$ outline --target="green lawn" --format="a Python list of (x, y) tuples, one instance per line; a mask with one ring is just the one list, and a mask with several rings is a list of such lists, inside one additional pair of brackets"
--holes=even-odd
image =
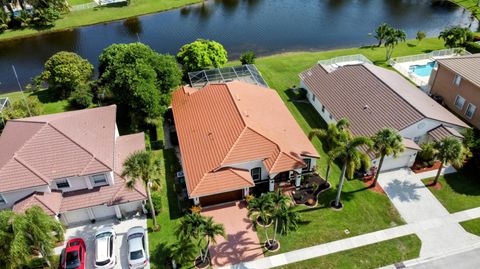
[[(443, 187), (439, 190), (432, 188), (428, 188), (451, 214), (452, 213), (477, 207), (480, 207), (480, 181), (478, 178), (478, 172), (465, 168), (456, 173), (442, 176), (438, 179), (442, 186)], [(433, 180), (431, 179), (426, 179), (422, 181), (427, 184)]]
[[(116, 20), (145, 14), (158, 12), (176, 8), (195, 3), (201, 2), (201, 0), (130, 0), (130, 4), (127, 6), (111, 7), (100, 7), (79, 11), (71, 12), (64, 15), (64, 17), (56, 22), (54, 27), (48, 30), (40, 31), (32, 29), (14, 30), (8, 30), (2, 34), (0, 34), (0, 40), (20, 37), (37, 34), (43, 32), (59, 30), (94, 24), (104, 22)], [(73, 0), (76, 2), (80, 2), (85, 0)]]
[(465, 230), (470, 233), (480, 236), (480, 218), (476, 218), (478, 219), (473, 219), (468, 221), (462, 222), (460, 223)]
[(469, 10), (472, 14), (476, 16), (476, 18), (480, 20), (480, 8), (478, 5), (478, 0), (451, 0), (451, 1), (460, 5), (464, 7)]
[(288, 269), (305, 269), (309, 268), (340, 269), (365, 269), (376, 268), (396, 263), (401, 261), (413, 259), (418, 257), (420, 252), (421, 242), (419, 238), (415, 235), (410, 235), (374, 244), (329, 255), (284, 266), (277, 268)]
[(89, 3), (94, 1), (92, 0), (67, 0), (68, 4), (71, 6), (83, 4)]
[[(41, 90), (34, 92), (26, 92), (24, 96), (37, 96), (39, 100), (43, 105), (43, 114), (49, 114), (63, 112), (68, 111), (74, 109), (69, 106), (68, 100), (58, 100), (50, 90)], [(22, 92), (10, 92), (12, 93), (0, 94), (0, 98), (3, 97), (9, 97), (10, 101), (12, 102), (18, 99), (23, 98)]]

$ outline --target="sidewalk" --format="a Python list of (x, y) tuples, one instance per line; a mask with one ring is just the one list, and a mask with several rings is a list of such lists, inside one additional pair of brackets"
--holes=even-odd
[(480, 237), (468, 233), (457, 223), (476, 218), (480, 218), (480, 207), (450, 214), (421, 182), (421, 178), (428, 178), (432, 175), (415, 174), (409, 170), (403, 169), (380, 175), (379, 182), (402, 216), (408, 224), (323, 244), (301, 249), (256, 260), (223, 267), (224, 268), (246, 269), (253, 268), (258, 269), (275, 267), (297, 262), (343, 251), (416, 233), (422, 241), (422, 246), (419, 260), (427, 260), (440, 255), (444, 256), (448, 253), (453, 253), (480, 245)]

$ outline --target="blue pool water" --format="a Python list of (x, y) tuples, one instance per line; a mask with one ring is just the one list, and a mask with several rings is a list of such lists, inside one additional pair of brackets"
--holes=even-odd
[(436, 66), (436, 62), (432, 61), (424, 65), (414, 65), (410, 66), (410, 70), (415, 74), (418, 76), (423, 77), (429, 77), (432, 71), (435, 67)]

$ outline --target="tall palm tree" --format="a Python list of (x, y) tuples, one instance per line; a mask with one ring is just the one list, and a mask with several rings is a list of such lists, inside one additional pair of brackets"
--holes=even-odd
[(340, 198), (342, 189), (346, 175), (349, 178), (353, 178), (354, 171), (363, 165), (367, 169), (370, 165), (370, 159), (367, 154), (359, 150), (359, 147), (363, 146), (367, 146), (371, 148), (373, 143), (370, 138), (362, 136), (354, 137), (353, 138), (350, 134), (336, 149), (332, 150), (332, 155), (336, 158), (340, 158), (343, 163), (340, 180), (338, 187), (336, 198), (334, 202), (334, 207), (339, 208), (340, 202)]
[(126, 159), (123, 165), (122, 177), (127, 177), (128, 180), (126, 184), (128, 188), (134, 188), (137, 182), (141, 182), (144, 186), (146, 191), (149, 202), (154, 228), (158, 230), (158, 226), (156, 218), (155, 207), (154, 207), (151, 195), (151, 187), (154, 182), (159, 182), (160, 172), (160, 161), (154, 156), (152, 152), (143, 150), (134, 152)]
[(388, 31), (388, 32), (385, 39), (386, 57), (387, 62), (392, 56), (394, 49), (398, 44), (399, 42), (407, 40), (406, 39), (406, 34), (403, 30), (392, 28)]
[(457, 166), (462, 166), (464, 158), (463, 152), (464, 150), (461, 142), (457, 139), (453, 137), (445, 137), (436, 144), (437, 152), (437, 158), (440, 162), (440, 166), (434, 181), (432, 184), (434, 187), (437, 183), (440, 175), (444, 164), (451, 164)]
[(373, 144), (373, 148), (377, 157), (380, 157), (379, 165), (373, 182), (371, 186), (375, 188), (384, 160), (385, 156), (393, 155), (393, 157), (397, 157), (400, 153), (404, 151), (404, 147), (402, 142), (403, 140), (402, 136), (396, 130), (389, 128), (384, 128), (376, 133), (372, 138)]
[[(200, 242), (202, 230), (201, 230), (206, 219), (201, 215), (197, 213), (190, 213), (192, 214), (187, 214), (181, 219), (180, 223), (175, 232), (179, 240), (184, 241), (197, 241), (200, 247)], [(203, 257), (203, 253), (201, 248), (199, 247), (200, 257)]]
[(174, 269), (178, 268), (178, 264), (181, 267), (191, 262), (195, 259), (195, 257), (194, 253), (196, 249), (195, 245), (193, 244), (191, 240), (184, 240), (178, 239), (176, 242), (169, 246), (170, 256), (172, 259), (172, 268)]
[(203, 236), (203, 237), (207, 242), (204, 253), (206, 254), (202, 257), (202, 262), (205, 262), (208, 255), (209, 247), (211, 243), (215, 244), (216, 243), (216, 239), (214, 239), (218, 236), (226, 237), (225, 233), (225, 229), (223, 225), (223, 224), (216, 223), (214, 222), (212, 217), (206, 217), (203, 224), (201, 228), (201, 232)]
[(375, 31), (375, 35), (374, 36), (379, 42), (377, 46), (380, 47), (382, 44), (383, 40), (385, 40), (387, 34), (391, 27), (387, 24), (385, 23), (383, 23), (379, 25)]

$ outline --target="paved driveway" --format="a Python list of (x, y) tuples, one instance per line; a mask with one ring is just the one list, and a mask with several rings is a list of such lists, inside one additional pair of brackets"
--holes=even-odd
[[(70, 239), (80, 237), (85, 241), (87, 251), (86, 262), (86, 269), (94, 269), (94, 234), (100, 229), (107, 226), (113, 226), (114, 229), (117, 235), (116, 244), (116, 249), (117, 263), (115, 267), (117, 269), (128, 269), (127, 255), (128, 251), (126, 236), (128, 229), (135, 226), (140, 226), (147, 229), (147, 224), (146, 219), (143, 215), (142, 217), (135, 217), (119, 222), (116, 220), (107, 220), (85, 225), (73, 227), (66, 230), (65, 237), (65, 243)], [(60, 254), (65, 246), (55, 248), (55, 254)]]
[(210, 249), (212, 260), (212, 265), (215, 267), (220, 267), (228, 265), (252, 260), (263, 257), (263, 250), (260, 245), (258, 237), (253, 228), (253, 224), (247, 216), (248, 210), (242, 203), (236, 202), (203, 210), (202, 215), (213, 217), (215, 222), (224, 224), (227, 237), (227, 239), (220, 237), (216, 239), (217, 243), (216, 245), (211, 247)]
[(422, 241), (420, 257), (429, 257), (453, 250), (461, 248), (467, 245), (476, 243), (480, 241), (480, 237), (475, 236), (465, 231), (461, 225), (451, 219), (449, 213), (443, 206), (421, 181), (421, 176), (414, 173), (409, 169), (400, 169), (394, 171), (382, 173), (379, 177), (378, 182), (384, 190), (405, 221), (410, 224), (414, 224), (418, 229), (417, 234)]

